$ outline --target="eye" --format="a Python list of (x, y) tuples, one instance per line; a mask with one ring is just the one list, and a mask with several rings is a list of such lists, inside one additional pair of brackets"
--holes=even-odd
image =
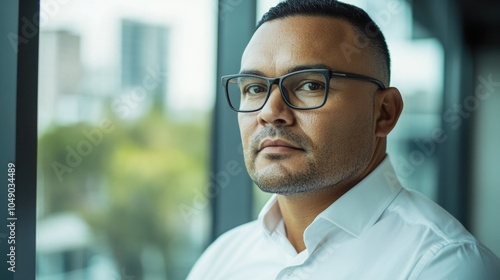
[(265, 93), (267, 92), (266, 88), (264, 86), (255, 84), (250, 84), (252, 85), (247, 85), (242, 92), (245, 94), (255, 95)]
[(312, 81), (307, 81), (309, 82), (305, 82), (300, 85), (297, 90), (300, 91), (312, 92), (320, 90), (324, 90), (325, 86), (321, 83)]

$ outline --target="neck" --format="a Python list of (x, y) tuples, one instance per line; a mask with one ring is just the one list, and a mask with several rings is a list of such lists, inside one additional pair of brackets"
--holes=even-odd
[(354, 179), (342, 184), (330, 187), (310, 193), (291, 195), (277, 195), (279, 205), (283, 218), (286, 230), (286, 234), (288, 239), (298, 253), (306, 249), (303, 237), (304, 231), (313, 221), (316, 217), (349, 190), (370, 173), (378, 166), (385, 156), (385, 152), (375, 157), (374, 157), (367, 167), (362, 173)]
[(329, 191), (325, 189), (314, 193), (303, 194), (299, 195), (278, 195), (278, 201), (285, 225), (287, 238), (293, 246), (297, 252), (301, 252), (306, 248), (304, 243), (303, 234), (305, 230), (321, 212), (327, 208), (342, 195), (337, 192)]

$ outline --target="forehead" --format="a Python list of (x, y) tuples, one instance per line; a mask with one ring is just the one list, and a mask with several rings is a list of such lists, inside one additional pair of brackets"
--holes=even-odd
[(316, 65), (320, 64), (327, 65), (332, 69), (367, 74), (373, 74), (366, 66), (369, 57), (367, 49), (361, 49), (356, 46), (356, 33), (351, 25), (346, 21), (335, 18), (323, 16), (293, 16), (285, 18), (272, 20), (263, 24), (254, 34), (246, 48), (242, 57), (241, 66), (241, 71), (255, 70), (263, 73), (267, 76), (276, 76), (285, 74), (287, 70), (302, 65)]

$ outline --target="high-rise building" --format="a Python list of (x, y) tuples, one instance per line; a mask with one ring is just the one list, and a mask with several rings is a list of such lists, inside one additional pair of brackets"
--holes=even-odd
[[(140, 98), (151, 100), (158, 103), (164, 109), (166, 105), (166, 91), (167, 77), (166, 73), (167, 63), (168, 29), (164, 26), (155, 25), (124, 19), (121, 24), (122, 45), (121, 52), (121, 83), (122, 91), (126, 93), (134, 92)], [(141, 96), (145, 94), (148, 94), (148, 99)]]

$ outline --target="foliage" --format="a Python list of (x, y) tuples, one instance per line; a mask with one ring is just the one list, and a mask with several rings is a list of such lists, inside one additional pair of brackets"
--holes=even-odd
[(54, 127), (39, 139), (39, 187), (42, 191), (39, 200), (42, 217), (61, 212), (75, 212), (82, 216), (92, 227), (97, 236), (105, 236), (119, 267), (126, 267), (129, 274), (141, 279), (142, 271), (140, 260), (141, 250), (146, 246), (152, 246), (163, 252), (168, 271), (173, 271), (171, 265), (177, 261), (169, 256), (176, 254), (165, 254), (173, 249), (172, 240), (183, 240), (187, 245), (186, 223), (179, 219), (178, 207), (180, 203), (191, 203), (194, 189), (201, 190), (206, 186), (207, 177), (208, 125), (206, 116), (192, 121), (177, 122), (171, 120), (156, 108), (143, 117), (132, 122), (110, 117), (114, 130), (108, 133), (103, 132), (103, 141), (97, 145), (93, 145), (92, 153), (82, 158), (81, 163), (70, 172), (63, 173), (62, 182), (53, 168), (54, 161), (65, 165), (68, 153), (67, 146), (76, 146), (86, 139), (81, 130), (89, 131), (97, 127), (90, 124), (81, 124), (65, 127)]

